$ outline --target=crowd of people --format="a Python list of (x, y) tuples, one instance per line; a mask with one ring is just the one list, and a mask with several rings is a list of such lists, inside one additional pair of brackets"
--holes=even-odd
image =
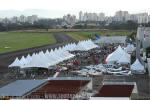
[(114, 44), (110, 44), (112, 45), (108, 44), (110, 45), (106, 45), (87, 51), (78, 51), (70, 52), (75, 55), (77, 55), (74, 58), (67, 60), (64, 61), (59, 64), (52, 67), (50, 68), (52, 69), (36, 68), (36, 66), (32, 67), (34, 68), (25, 69), (21, 69), (18, 67), (10, 68), (9, 71), (9, 78), (35, 78), (52, 77), (56, 72), (60, 72), (60, 75), (65, 76), (73, 75), (74, 77), (74, 74), (69, 74), (74, 70), (78, 70), (82, 69), (83, 66), (95, 65), (102, 64), (100, 63), (105, 64), (105, 60), (108, 55), (114, 51), (116, 46), (118, 45)]

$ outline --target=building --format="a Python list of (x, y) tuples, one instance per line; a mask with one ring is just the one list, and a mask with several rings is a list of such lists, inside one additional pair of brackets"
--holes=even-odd
[[(137, 29), (137, 38), (136, 41), (137, 41), (136, 43), (138, 43), (136, 44), (139, 49), (142, 49), (143, 52), (145, 52), (146, 48), (150, 47), (150, 27), (138, 27), (138, 29)], [(137, 57), (140, 55), (138, 53), (141, 53), (137, 51)], [(141, 51), (141, 50), (140, 51)], [(145, 54), (144, 55), (145, 55)]]
[(118, 11), (115, 13), (116, 21), (121, 22), (125, 22), (129, 20), (129, 15), (128, 11)]
[(83, 21), (83, 14), (81, 10), (79, 13), (79, 21)]
[(133, 82), (125, 82), (127, 83), (121, 82), (104, 82), (103, 86), (102, 87), (99, 91), (99, 92), (95, 94), (95, 95), (90, 98), (90, 100), (133, 100), (137, 99), (137, 88), (135, 83)]
[(103, 13), (98, 13), (100, 14), (96, 13), (90, 13), (84, 12), (86, 13), (79, 12), (79, 22), (80, 20), (83, 21), (104, 21), (105, 19), (105, 14)]
[(147, 53), (146, 49), (150, 47), (150, 27), (144, 27), (140, 26), (140, 28), (139, 26), (137, 30), (136, 45), (136, 58), (138, 58), (140, 60), (141, 64), (145, 66), (145, 69), (148, 69), (149, 73), (150, 76), (150, 69), (149, 71), (148, 61), (145, 60), (147, 60), (147, 56), (146, 53)]
[(2, 23), (7, 24), (11, 23), (10, 22), (10, 21), (6, 16), (2, 21)]
[(18, 100), (18, 98), (23, 98), (19, 100), (27, 99), (25, 100), (36, 99), (64, 99), (68, 100), (74, 98), (87, 98), (86, 92), (87, 92), (90, 90), (92, 90), (92, 80), (91, 78), (69, 77), (59, 77), (57, 78), (50, 78), (47, 80), (19, 80), (5, 86), (1, 88), (0, 89), (0, 98), (11, 97), (12, 99), (13, 100)]
[(138, 22), (139, 24), (144, 23), (148, 23), (148, 13), (139, 13), (138, 15), (137, 13)]
[(21, 23), (25, 23), (26, 21), (26, 17), (23, 15), (21, 15), (19, 20)]
[(135, 21), (133, 22), (138, 22), (138, 18), (137, 14), (130, 14), (129, 19), (130, 20)]
[(83, 21), (88, 21), (88, 13), (86, 13), (88, 12), (84, 13), (83, 17)]
[(20, 98), (18, 97), (23, 97), (24, 96), (30, 92), (34, 89), (41, 86), (42, 85), (46, 83), (46, 80), (18, 80), (16, 81), (11, 83), (1, 88), (0, 89), (0, 98), (5, 98), (7, 96), (12, 98), (16, 97)]
[(38, 21), (38, 16), (36, 15), (31, 15), (33, 16), (28, 16), (27, 18), (27, 22), (32, 24), (37, 21)]
[(18, 23), (19, 22), (19, 18), (16, 16), (15, 16), (11, 19), (11, 23)]
[(77, 16), (73, 15), (67, 14), (69, 15), (63, 16), (63, 20), (68, 24), (70, 25), (74, 25), (76, 22), (76, 17)]
[(98, 21), (104, 21), (105, 19), (105, 14), (103, 13), (99, 13), (98, 16)]
[(106, 26), (113, 22), (113, 17), (105, 17), (106, 25)]

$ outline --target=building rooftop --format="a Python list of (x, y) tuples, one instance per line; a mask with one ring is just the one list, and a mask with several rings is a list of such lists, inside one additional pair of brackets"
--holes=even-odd
[(100, 89), (99, 93), (98, 93), (93, 97), (130, 97), (132, 93), (134, 86), (135, 85), (102, 85), (104, 86)]
[(42, 98), (55, 99), (53, 98), (58, 99), (64, 99), (71, 98), (80, 91), (80, 89), (87, 85), (90, 81), (91, 80), (50, 80), (47, 84), (33, 92), (25, 97), (26, 98), (39, 98), (37, 99), (41, 98), (42, 100)]
[(45, 83), (46, 83), (47, 80), (18, 80), (5, 86), (1, 88), (0, 89), (0, 96), (23, 96), (31, 91), (36, 88)]

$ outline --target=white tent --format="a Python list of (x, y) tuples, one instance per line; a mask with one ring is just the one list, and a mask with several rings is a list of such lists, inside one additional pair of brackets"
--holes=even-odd
[(130, 63), (130, 55), (125, 52), (121, 47), (120, 45), (113, 53), (109, 54), (107, 58), (106, 57), (106, 61), (108, 64), (112, 64), (116, 62), (117, 63)]
[(22, 56), (21, 60), (20, 58), (20, 63), (21, 65), (20, 66), (27, 64), (28, 62), (24, 56)]
[(133, 44), (131, 44), (127, 45), (127, 46), (124, 50), (128, 53), (132, 52), (136, 49), (135, 48)]
[(97, 47), (99, 47), (90, 40), (83, 40), (85, 41), (80, 41), (76, 46), (74, 49), (74, 50), (83, 51), (87, 51)]
[(8, 66), (11, 67), (20, 65), (20, 60), (19, 62), (18, 56), (13, 63)]
[(15, 66), (20, 66), (20, 68), (36, 67), (38, 67), (49, 68), (49, 67), (57, 64), (63, 61), (74, 57), (75, 55), (69, 53), (68, 51), (72, 51), (76, 50), (87, 51), (89, 50), (97, 47), (97, 45), (96, 45), (90, 40), (85, 40), (81, 42), (80, 42), (76, 45), (75, 43), (71, 43), (63, 47), (59, 47), (57, 50), (57, 48), (53, 49), (55, 50), (51, 49), (50, 53), (47, 49), (45, 53), (42, 51), (38, 53), (33, 53), (33, 54), (31, 57), (28, 53), (28, 57), (27, 55), (26, 59), (23, 55), (22, 58), (19, 60), (17, 57), (15, 60), (11, 65), (9, 65), (10, 67)]
[(146, 72), (145, 71), (144, 67), (137, 58), (136, 61), (132, 64), (130, 70), (131, 68), (132, 73), (142, 74)]
[(28, 64), (32, 59), (32, 57), (28, 54), (26, 58)]
[(126, 42), (126, 38), (128, 37), (124, 36), (104, 36), (99, 39), (94, 42), (96, 43), (101, 44), (105, 44), (108, 43), (106, 44), (118, 43), (125, 44)]
[(28, 53), (28, 56), (25, 58), (23, 55), (22, 58), (19, 60), (17, 57), (15, 60), (11, 65), (9, 65), (10, 67), (15, 66), (19, 66), (21, 68), (37, 67), (46, 68), (51, 68), (49, 67), (57, 64), (63, 61), (74, 57), (74, 55), (69, 53), (68, 51), (64, 51), (60, 46), (59, 49), (55, 48), (55, 50), (51, 50), (50, 53), (47, 49), (45, 53), (42, 51), (38, 52), (40, 53), (35, 54), (35, 52), (31, 57)]
[(36, 67), (48, 68), (49, 67), (48, 64), (49, 63), (45, 63), (47, 62), (38, 55), (33, 55), (32, 57), (32, 61), (31, 59), (30, 63), (27, 64), (19, 67), (23, 68)]
[(125, 53), (122, 55), (120, 55), (120, 58), (117, 62), (117, 63), (122, 64), (130, 64), (130, 55)]

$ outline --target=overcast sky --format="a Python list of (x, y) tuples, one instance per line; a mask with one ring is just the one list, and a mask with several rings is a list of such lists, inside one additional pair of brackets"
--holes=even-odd
[[(65, 14), (69, 13), (78, 15), (78, 12), (82, 10), (83, 12), (87, 11), (88, 12), (95, 12), (99, 13), (100, 12), (104, 12), (106, 15), (111, 16), (115, 14), (115, 11), (121, 10), (125, 10), (130, 12), (131, 13), (148, 12), (149, 14), (150, 10), (150, 0), (1, 0), (0, 4), (0, 10), (16, 10), (23, 11), (29, 9), (39, 9), (53, 11), (51, 18), (52, 17), (60, 17), (64, 14)], [(39, 16), (43, 16), (41, 15), (38, 13)], [(61, 14), (58, 14), (59, 13)]]

